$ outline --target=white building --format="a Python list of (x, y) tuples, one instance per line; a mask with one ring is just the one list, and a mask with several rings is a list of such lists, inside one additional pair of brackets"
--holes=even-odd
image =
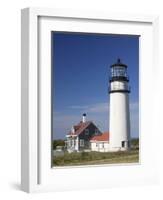
[(91, 138), (90, 142), (91, 144), (91, 151), (106, 152), (110, 151), (109, 150), (109, 132), (105, 132), (99, 135), (97, 135)]
[(109, 133), (110, 131), (110, 141), (109, 139), (110, 147), (110, 151), (128, 150), (130, 147), (130, 125), (129, 104), (129, 97), (130, 89), (128, 84), (129, 80), (127, 74), (127, 65), (121, 63), (120, 59), (118, 59), (116, 63), (112, 65), (111, 66), (111, 75), (109, 91), (110, 95), (110, 123)]

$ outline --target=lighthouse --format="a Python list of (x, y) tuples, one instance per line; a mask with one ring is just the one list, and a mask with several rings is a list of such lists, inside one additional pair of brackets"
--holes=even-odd
[(109, 82), (109, 87), (110, 105), (109, 130), (110, 134), (109, 141), (109, 147), (110, 151), (125, 151), (130, 149), (130, 121), (129, 100), (129, 92), (130, 94), (129, 79), (127, 73), (127, 65), (123, 64), (119, 58), (116, 63), (112, 64), (110, 67), (111, 74)]

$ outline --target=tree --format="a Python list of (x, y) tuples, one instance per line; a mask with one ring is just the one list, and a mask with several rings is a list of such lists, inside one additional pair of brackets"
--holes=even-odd
[(135, 149), (138, 149), (139, 147), (139, 138), (133, 138), (131, 141), (131, 147)]
[(60, 139), (56, 140), (53, 140), (53, 149), (56, 149), (57, 146), (61, 146), (64, 147), (65, 145), (65, 141)]

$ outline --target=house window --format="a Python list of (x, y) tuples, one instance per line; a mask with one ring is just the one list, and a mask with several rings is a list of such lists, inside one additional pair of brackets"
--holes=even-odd
[(70, 144), (70, 140), (67, 140), (67, 145), (69, 148)]
[(74, 146), (74, 140), (72, 140), (72, 146)]
[(70, 141), (70, 146), (72, 146), (72, 138)]
[(82, 139), (80, 139), (80, 146), (83, 147), (84, 147), (84, 140)]
[(97, 129), (95, 129), (95, 135), (98, 135), (99, 134), (99, 130)]
[(85, 135), (89, 135), (89, 129), (85, 129)]

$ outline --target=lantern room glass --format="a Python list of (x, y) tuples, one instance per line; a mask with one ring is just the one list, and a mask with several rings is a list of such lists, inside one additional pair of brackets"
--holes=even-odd
[(113, 68), (112, 66), (111, 72), (111, 76), (114, 77), (126, 77), (127, 79), (127, 72), (126, 67), (122, 66), (114, 66)]

